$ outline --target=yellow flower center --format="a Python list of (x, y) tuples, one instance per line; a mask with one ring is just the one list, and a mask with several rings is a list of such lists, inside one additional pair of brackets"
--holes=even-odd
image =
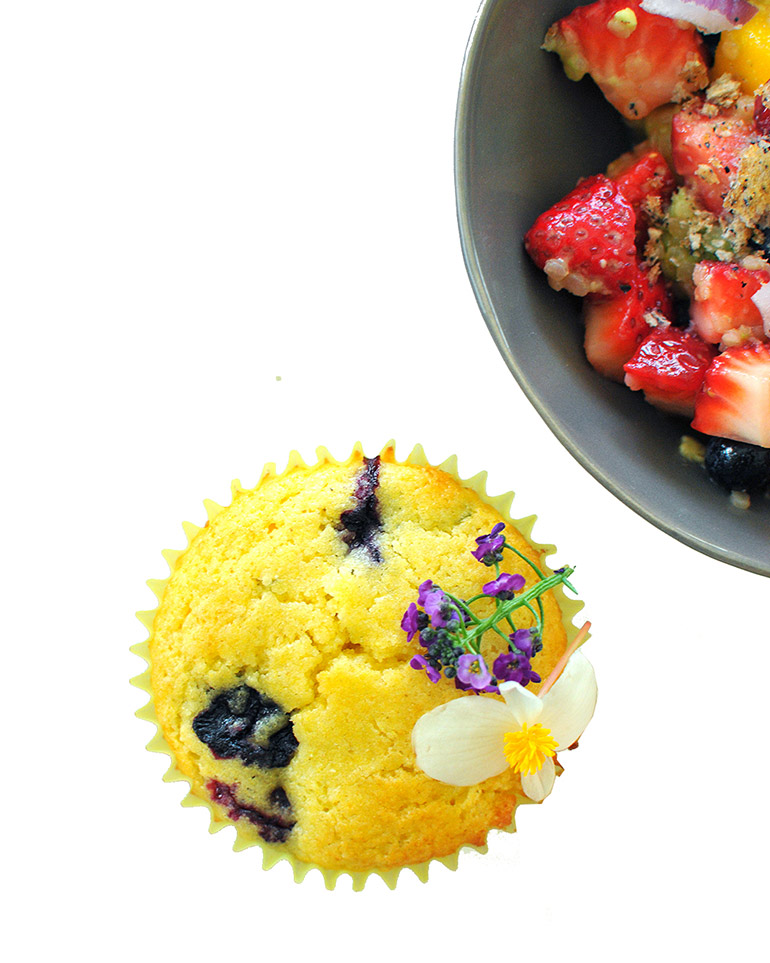
[(541, 769), (547, 757), (551, 757), (555, 755), (558, 743), (550, 736), (551, 730), (537, 723), (530, 727), (525, 723), (519, 731), (504, 733), (504, 754), (509, 764), (514, 771), (526, 775), (532, 775)]

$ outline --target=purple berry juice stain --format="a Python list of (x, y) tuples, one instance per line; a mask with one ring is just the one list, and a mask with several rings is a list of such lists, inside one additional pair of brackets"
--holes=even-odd
[(234, 821), (244, 818), (256, 826), (262, 839), (270, 843), (282, 843), (287, 840), (296, 821), (290, 818), (291, 808), (285, 791), (279, 787), (271, 793), (271, 804), (276, 793), (280, 792), (285, 802), (282, 814), (272, 813), (240, 803), (237, 799), (235, 793), (238, 785), (230, 785), (212, 779), (206, 786), (213, 801), (226, 809), (228, 817)]

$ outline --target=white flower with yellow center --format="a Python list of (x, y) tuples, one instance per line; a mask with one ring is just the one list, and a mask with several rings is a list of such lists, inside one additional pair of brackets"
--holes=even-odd
[(521, 776), (522, 791), (532, 800), (541, 801), (551, 792), (555, 779), (554, 755), (577, 741), (593, 715), (597, 694), (595, 674), (590, 662), (578, 651), (565, 655), (546, 681), (537, 695), (515, 682), (500, 683), (499, 689), (504, 701), (486, 697), (464, 697), (440, 706), (422, 716), (413, 728), (412, 739), (418, 766), (431, 778), (456, 786), (472, 785), (503, 772), (509, 766)]

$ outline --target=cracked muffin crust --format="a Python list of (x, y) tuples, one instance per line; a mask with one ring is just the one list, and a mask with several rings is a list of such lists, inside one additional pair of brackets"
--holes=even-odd
[[(436, 467), (397, 463), (390, 447), (375, 459), (367, 459), (357, 450), (345, 464), (328, 459), (264, 478), (253, 491), (236, 490), (232, 504), (215, 515), (177, 559), (154, 618), (150, 640), (152, 691), (157, 717), (180, 771), (190, 780), (192, 792), (212, 803), (218, 818), (234, 822), (240, 837), (274, 844), (298, 860), (330, 869), (355, 871), (405, 866), (452, 854), (463, 844), (483, 845), (489, 828), (507, 828), (522, 797), (519, 776), (510, 770), (471, 787), (453, 787), (430, 778), (417, 768), (410, 735), (418, 717), (453, 698), (469, 698), (444, 681), (434, 684), (408, 664), (417, 651), (400, 626), (402, 615), (426, 577), (464, 598), (479, 593), (490, 572), (471, 555), (476, 537), (504, 519), (476, 493)], [(556, 597), (550, 592), (542, 598), (546, 613), (543, 648), (532, 664), (544, 679), (566, 648), (566, 634)], [(506, 538), (540, 566), (540, 555), (509, 523)], [(522, 559), (512, 567), (532, 583), (536, 576)]]

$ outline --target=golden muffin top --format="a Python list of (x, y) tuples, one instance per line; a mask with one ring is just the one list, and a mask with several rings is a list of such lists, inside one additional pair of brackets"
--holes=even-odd
[[(458, 598), (476, 597), (494, 574), (472, 554), (477, 538), (505, 520), (475, 492), (438, 468), (396, 462), (391, 448), (377, 458), (365, 460), (359, 451), (342, 465), (325, 458), (315, 466), (297, 465), (281, 475), (267, 475), (254, 490), (241, 491), (197, 533), (175, 563), (153, 623), (150, 642), (153, 700), (163, 733), (194, 793), (212, 802), (220, 817), (234, 822), (242, 838), (258, 837), (303, 861), (332, 869), (363, 870), (413, 864), (455, 852), (464, 843), (483, 845), (489, 827), (508, 827), (521, 792), (519, 776), (509, 770), (471, 787), (455, 787), (431, 779), (417, 767), (410, 734), (418, 718), (440, 704), (470, 697), (443, 677), (436, 682), (409, 664), (424, 648), (401, 627), (402, 617), (428, 578)], [(531, 664), (544, 679), (565, 650), (566, 635), (557, 601), (550, 592), (543, 596), (543, 647)], [(536, 550), (508, 523), (505, 538), (539, 567), (544, 566)], [(527, 562), (517, 557), (505, 567), (533, 584), (538, 578)], [(533, 625), (532, 611), (517, 612), (517, 629)], [(500, 639), (489, 631), (489, 646), (500, 652)]]

